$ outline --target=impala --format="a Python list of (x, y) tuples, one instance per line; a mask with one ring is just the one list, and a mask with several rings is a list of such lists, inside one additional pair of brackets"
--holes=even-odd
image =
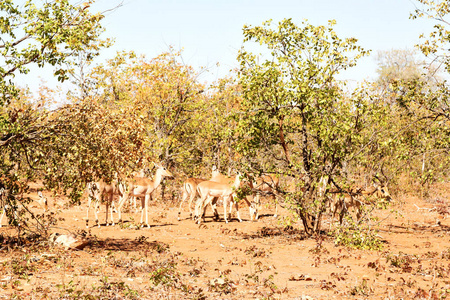
[[(214, 165), (212, 169), (212, 173), (211, 178), (209, 181), (231, 185), (233, 185), (234, 182), (236, 178), (236, 176), (230, 176), (224, 175), (219, 171), (215, 165)], [(209, 204), (210, 204), (213, 211), (214, 219), (217, 220), (219, 219), (219, 215), (217, 209), (217, 204), (218, 198), (214, 198)], [(230, 215), (232, 210), (232, 205), (230, 205)], [(204, 214), (201, 216), (204, 217)], [(233, 203), (232, 201), (231, 204)]]
[(86, 223), (86, 227), (89, 228), (89, 212), (92, 202), (94, 202), (94, 207), (95, 221), (98, 227), (100, 227), (98, 220), (98, 209), (102, 200), (105, 202), (106, 210), (106, 226), (109, 226), (108, 219), (108, 211), (111, 210), (111, 225), (114, 226), (113, 212), (112, 208), (113, 200), (114, 195), (118, 195), (123, 196), (123, 188), (120, 183), (114, 182), (108, 183), (102, 180), (96, 182), (92, 182), (87, 184), (88, 194), (89, 192), (88, 201), (87, 216)]
[(5, 214), (7, 208), (6, 205), (6, 199), (8, 196), (8, 190), (3, 188), (0, 188), (0, 208), (2, 209), (2, 213), (0, 217), (0, 227), (2, 227), (1, 223)]
[(153, 192), (157, 189), (161, 182), (164, 177), (174, 177), (165, 167), (155, 164), (157, 168), (154, 180), (148, 178), (136, 177), (129, 179), (126, 186), (126, 191), (120, 201), (118, 206), (119, 218), (119, 222), (122, 222), (121, 215), (121, 210), (122, 206), (127, 199), (131, 197), (141, 197), (141, 218), (140, 222), (143, 227), (143, 223), (144, 209), (145, 211), (145, 224), (149, 229), (150, 225), (148, 223), (148, 207), (149, 201), (152, 197)]
[(259, 212), (261, 204), (261, 199), (260, 201), (261, 194), (270, 196), (274, 198), (275, 202), (275, 212), (274, 216), (276, 219), (278, 212), (278, 203), (275, 192), (279, 186), (279, 178), (272, 174), (266, 174), (268, 175), (263, 175), (259, 177), (254, 181), (252, 183), (252, 190), (255, 191), (256, 196), (254, 196), (255, 200), (256, 207), (254, 219), (257, 220), (259, 217)]
[(354, 187), (347, 190), (342, 191), (336, 190), (331, 190), (332, 197), (330, 199), (330, 209), (331, 213), (330, 230), (335, 216), (339, 211), (339, 221), (341, 225), (343, 221), (343, 216), (348, 212), (349, 208), (353, 207), (356, 211), (356, 217), (359, 222), (362, 215), (362, 204), (369, 204), (373, 203), (368, 198), (382, 199), (387, 201), (391, 201), (392, 199), (387, 186), (383, 185), (377, 185), (367, 188), (363, 189), (362, 187)]
[[(144, 168), (139, 171), (134, 172), (131, 174), (131, 178), (146, 178), (146, 172), (150, 170), (148, 168)], [(131, 205), (134, 209), (135, 214), (137, 211), (137, 204), (136, 197), (130, 197), (130, 207)]]
[[(224, 207), (224, 219), (226, 223), (228, 223), (227, 214), (227, 203), (230, 202), (230, 206), (234, 204), (236, 205), (237, 217), (240, 222), (242, 222), (239, 211), (238, 202), (234, 201), (235, 193), (236, 189), (240, 187), (241, 179), (240, 180), (241, 175), (239, 173), (237, 174), (232, 185), (228, 183), (222, 183), (211, 181), (204, 181), (198, 184), (197, 191), (201, 198), (196, 204), (195, 211), (195, 218), (197, 223), (200, 223), (206, 207), (209, 204), (213, 204), (217, 199), (222, 198)], [(245, 198), (242, 200), (246, 201), (249, 206), (250, 211), (250, 215), (253, 215), (254, 213), (255, 206), (246, 199)]]
[(197, 195), (197, 187), (200, 182), (206, 181), (206, 179), (198, 178), (188, 178), (184, 183), (182, 189), (182, 200), (181, 198), (178, 214), (178, 221), (180, 221), (180, 219), (182, 204), (188, 199), (189, 199), (188, 204), (188, 206), (190, 214), (190, 218), (192, 218), (192, 203), (195, 198)]
[(45, 214), (46, 211), (48, 211), (48, 200), (42, 193), (42, 191), (38, 191), (38, 198), (40, 199), (36, 200), (43, 209)]
[[(198, 178), (188, 178), (184, 183), (182, 189), (182, 197), (179, 208), (178, 216), (178, 220), (180, 220), (181, 210), (182, 205), (188, 198), (189, 200), (188, 205), (191, 219), (192, 217), (192, 202), (198, 195), (197, 191), (197, 187), (200, 182), (207, 181), (206, 179)], [(210, 181), (222, 183), (232, 184), (235, 179), (232, 177), (226, 176), (222, 174), (217, 170), (216, 166), (213, 166), (212, 171), (212, 175)], [(212, 205), (215, 217), (217, 215), (217, 211), (215, 207), (215, 201)]]

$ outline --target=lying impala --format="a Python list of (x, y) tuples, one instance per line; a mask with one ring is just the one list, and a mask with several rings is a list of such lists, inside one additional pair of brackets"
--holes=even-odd
[(140, 222), (143, 227), (143, 223), (144, 211), (145, 209), (145, 225), (149, 228), (151, 227), (148, 223), (148, 207), (149, 201), (152, 197), (153, 192), (157, 189), (161, 182), (164, 177), (174, 177), (165, 167), (155, 164), (157, 168), (154, 180), (148, 179), (150, 178), (135, 177), (128, 180), (126, 188), (127, 190), (124, 194), (119, 203), (118, 208), (119, 218), (119, 222), (122, 222), (121, 215), (121, 209), (125, 201), (131, 197), (141, 197), (141, 218)]
[(378, 185), (363, 189), (362, 187), (354, 187), (344, 191), (334, 190), (329, 191), (332, 195), (330, 199), (330, 209), (331, 213), (330, 230), (332, 225), (334, 218), (337, 212), (339, 212), (339, 221), (342, 225), (344, 215), (348, 212), (349, 208), (353, 207), (356, 211), (356, 215), (358, 222), (362, 215), (362, 204), (371, 204), (374, 202), (367, 201), (371, 198), (380, 199), (388, 201), (388, 202), (392, 200), (391, 196), (388, 189), (386, 185)]
[[(227, 214), (227, 205), (229, 201), (231, 208), (234, 202), (235, 206), (236, 204), (237, 217), (240, 223), (243, 220), (240, 217), (238, 202), (233, 199), (236, 197), (236, 189), (240, 188), (241, 179), (241, 175), (238, 173), (235, 178), (234, 182), (231, 186), (229, 183), (222, 183), (211, 181), (204, 181), (198, 184), (197, 191), (201, 198), (197, 201), (195, 209), (195, 219), (197, 223), (200, 223), (205, 211), (206, 206), (209, 204), (213, 205), (217, 199), (222, 198), (224, 207), (224, 219), (226, 223), (228, 223)], [(246, 201), (249, 206), (250, 214), (252, 216), (254, 215), (255, 205), (245, 198), (242, 200)]]

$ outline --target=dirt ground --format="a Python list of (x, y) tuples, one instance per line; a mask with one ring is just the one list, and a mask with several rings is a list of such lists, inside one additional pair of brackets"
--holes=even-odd
[[(92, 213), (90, 227), (85, 229), (86, 205), (69, 207), (65, 198), (51, 198), (50, 193), (45, 193), (50, 200), (50, 207), (59, 221), (51, 230), (63, 234), (76, 233), (85, 243), (80, 250), (53, 246), (48, 243), (30, 243), (22, 247), (12, 248), (5, 243), (7, 237), (12, 237), (14, 233), (8, 225), (0, 228), (1, 245), (0, 252), (0, 299), (401, 299), (444, 299), (450, 294), (450, 220), (445, 217), (450, 213), (449, 184), (434, 187), (428, 201), (414, 197), (398, 196), (388, 209), (375, 212), (380, 221), (372, 226), (379, 228), (378, 236), (383, 242), (383, 250), (361, 250), (343, 246), (336, 246), (333, 237), (325, 235), (321, 239), (305, 237), (299, 223), (296, 229), (286, 230), (283, 221), (288, 212), (282, 209), (277, 220), (273, 216), (274, 209), (269, 205), (263, 207), (261, 219), (250, 223), (247, 207), (241, 207), (242, 224), (235, 218), (228, 224), (208, 218), (200, 227), (188, 218), (188, 212), (184, 208), (181, 221), (177, 220), (177, 203), (168, 203), (150, 206), (150, 228), (137, 229), (134, 222), (139, 220), (139, 213), (125, 212), (123, 226), (105, 226), (104, 205), (100, 213), (101, 227), (94, 226)], [(328, 229), (328, 216), (323, 225)]]

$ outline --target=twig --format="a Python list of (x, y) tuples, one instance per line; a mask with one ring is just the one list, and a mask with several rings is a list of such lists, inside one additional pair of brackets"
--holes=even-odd
[(436, 207), (430, 208), (421, 208), (415, 204), (414, 205), (417, 209), (417, 211), (424, 210), (428, 210), (430, 212), (437, 209)]

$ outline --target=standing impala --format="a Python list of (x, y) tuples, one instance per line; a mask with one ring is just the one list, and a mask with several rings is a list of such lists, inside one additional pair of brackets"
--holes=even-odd
[(358, 222), (362, 216), (362, 205), (369, 205), (374, 203), (373, 200), (385, 200), (389, 203), (392, 199), (388, 189), (386, 185), (376, 185), (371, 187), (366, 188), (358, 187), (353, 187), (349, 189), (341, 191), (339, 190), (331, 190), (330, 205), (331, 216), (330, 225), (330, 231), (332, 226), (335, 215), (339, 213), (339, 222), (342, 226), (344, 215), (348, 212), (349, 208), (353, 207), (356, 211), (356, 217)]
[(108, 219), (108, 211), (111, 210), (111, 225), (114, 226), (113, 211), (111, 207), (113, 203), (113, 199), (114, 195), (118, 195), (123, 196), (123, 188), (120, 184), (115, 181), (108, 183), (102, 180), (101, 181), (88, 183), (87, 187), (89, 195), (88, 198), (88, 203), (86, 223), (86, 227), (89, 228), (89, 211), (93, 200), (94, 204), (94, 208), (95, 220), (97, 226), (100, 227), (98, 220), (98, 215), (97, 211), (102, 199), (105, 201), (106, 211), (106, 226), (109, 226)]
[[(222, 198), (224, 207), (224, 219), (226, 223), (228, 223), (227, 214), (227, 203), (229, 202), (231, 207), (234, 203), (236, 206), (237, 216), (239, 221), (242, 222), (239, 211), (238, 203), (233, 199), (236, 195), (236, 189), (240, 188), (241, 179), (241, 175), (239, 172), (236, 176), (233, 184), (226, 183), (222, 183), (211, 181), (204, 181), (198, 184), (197, 191), (201, 198), (197, 201), (195, 211), (195, 218), (197, 223), (200, 223), (206, 207), (209, 204), (213, 204), (218, 198)], [(255, 206), (249, 202), (245, 197), (243, 200), (246, 201), (249, 206), (251, 217), (254, 213)]]
[[(190, 214), (190, 217), (192, 217), (192, 203), (198, 194), (197, 189), (198, 184), (202, 182), (208, 180), (201, 178), (188, 178), (184, 183), (182, 189), (182, 197), (179, 208), (178, 217), (179, 222), (180, 218), (182, 205), (187, 199), (189, 199), (188, 206)], [(212, 171), (211, 179), (208, 181), (231, 184), (233, 183), (234, 179), (233, 177), (226, 176), (222, 174), (217, 170), (216, 166), (213, 166)], [(214, 215), (217, 216), (217, 211), (215, 208), (215, 202), (213, 206)]]
[(186, 180), (183, 185), (182, 190), (182, 200), (181, 198), (178, 214), (178, 221), (180, 221), (181, 212), (182, 204), (188, 199), (189, 199), (188, 204), (189, 211), (190, 213), (190, 217), (192, 217), (192, 203), (195, 198), (197, 194), (197, 187), (200, 182), (206, 181), (206, 179), (200, 178), (195, 178), (191, 177)]
[(119, 203), (118, 209), (119, 217), (119, 222), (122, 222), (121, 215), (121, 209), (125, 201), (130, 197), (141, 197), (141, 218), (140, 222), (143, 227), (143, 223), (144, 209), (145, 211), (145, 224), (149, 229), (150, 225), (148, 223), (148, 207), (149, 201), (152, 197), (152, 193), (157, 189), (161, 182), (164, 177), (174, 177), (165, 167), (155, 164), (157, 168), (154, 180), (147, 178), (140, 177), (136, 177), (129, 179), (127, 185), (127, 189)]
[[(146, 168), (144, 168), (139, 171), (136, 171), (131, 174), (131, 178), (145, 178), (146, 176), (146, 171), (148, 171), (148, 169)], [(134, 212), (137, 213), (137, 204), (136, 197), (130, 197), (130, 203), (131, 207), (134, 207)]]
[(255, 200), (254, 200), (257, 207), (255, 213), (255, 220), (259, 219), (259, 212), (261, 205), (261, 194), (264, 196), (269, 196), (274, 198), (275, 204), (275, 212), (274, 216), (276, 219), (278, 212), (278, 203), (275, 192), (277, 191), (279, 184), (279, 178), (271, 173), (266, 175), (262, 175), (252, 182), (252, 188), (255, 192), (257, 196), (254, 196)]
[(0, 217), (0, 227), (2, 227), (1, 223), (6, 212), (7, 205), (6, 205), (9, 192), (8, 190), (2, 187), (1, 189), (0, 187), (0, 209), (2, 209), (2, 213)]

